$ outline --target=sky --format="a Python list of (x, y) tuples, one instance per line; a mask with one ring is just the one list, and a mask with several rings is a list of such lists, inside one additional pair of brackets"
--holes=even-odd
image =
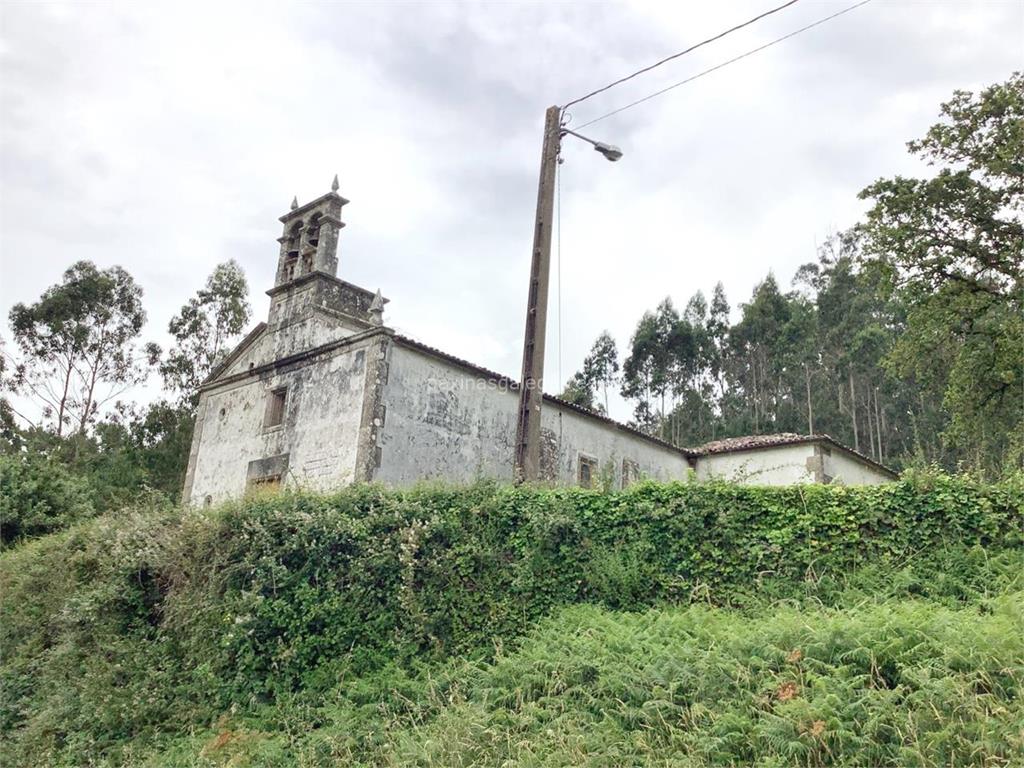
[[(762, 12), (779, 2), (435, 3), (7, 3), (0, 5), (0, 335), (10, 341), (6, 318), (13, 303), (34, 301), (76, 260), (126, 267), (143, 288), (148, 321), (141, 340), (168, 344), (167, 322), (220, 262), (235, 258), (249, 277), (254, 324), (266, 318), (283, 215), (294, 195), (302, 204), (327, 192), (335, 173), (347, 200), (339, 250), (339, 277), (389, 297), (385, 322), (402, 333), (505, 374), (519, 374), (544, 112)], [(878, 177), (930, 173), (905, 147), (937, 120), (940, 105), (955, 89), (978, 90), (1024, 68), (1024, 1), (877, 0), (582, 131), (588, 136), (622, 147), (624, 158), (614, 164), (567, 136), (560, 171), (560, 232), (554, 248), (545, 383), (552, 392), (573, 374), (596, 337), (607, 328), (624, 351), (639, 317), (669, 295), (678, 306), (721, 280), (735, 312), (770, 271), (785, 288), (827, 235), (855, 224), (868, 206), (856, 194)], [(801, 0), (796, 5), (569, 109), (576, 126), (846, 7), (855, 1)], [(614, 397), (611, 416), (628, 419), (629, 405)], [(159, 394), (155, 383), (134, 393), (141, 401)]]

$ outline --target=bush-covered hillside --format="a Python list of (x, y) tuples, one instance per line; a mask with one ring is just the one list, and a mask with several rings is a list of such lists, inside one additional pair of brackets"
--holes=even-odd
[(346, 764), (499, 765), (631, 764), (672, 765), (1007, 765), (1022, 746), (1024, 663), (1024, 488), (1019, 480), (992, 486), (943, 477), (911, 479), (877, 488), (812, 487), (771, 489), (716, 485), (645, 485), (617, 493), (482, 486), (391, 491), (361, 486), (330, 496), (290, 495), (260, 498), (200, 513), (158, 507), (102, 517), (0, 554), (1, 763), (5, 765), (319, 765)]

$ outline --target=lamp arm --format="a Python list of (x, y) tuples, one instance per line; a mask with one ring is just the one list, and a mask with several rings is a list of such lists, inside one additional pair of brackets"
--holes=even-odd
[(573, 131), (567, 128), (563, 127), (560, 130), (562, 135), (569, 134), (574, 136), (594, 146), (597, 146), (598, 142)]

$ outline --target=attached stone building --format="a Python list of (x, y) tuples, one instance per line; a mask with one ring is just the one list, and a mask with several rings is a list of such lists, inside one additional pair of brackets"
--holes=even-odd
[[(432, 478), (461, 483), (483, 478), (512, 480), (518, 396), (518, 382), (401, 335), (383, 325), (384, 297), (337, 278), (337, 250), (345, 199), (338, 195), (336, 179), (331, 192), (282, 216), (283, 233), (268, 319), (253, 329), (202, 386), (183, 499), (196, 506), (242, 495), (248, 489), (282, 484), (322, 491), (358, 481), (377, 481), (401, 487)], [(681, 449), (597, 414), (545, 394), (542, 415), (542, 473), (549, 482), (587, 485), (605, 483), (620, 487), (642, 477), (665, 480), (719, 476), (757, 483), (816, 481), (881, 482), (892, 477), (890, 471), (822, 436), (734, 450), (711, 446), (693, 450)], [(840, 459), (857, 469), (829, 470)]]
[(875, 484), (895, 479), (896, 475), (886, 467), (825, 435), (804, 435), (783, 433), (777, 434), (731, 438), (710, 442), (691, 451), (695, 458), (696, 477), (700, 480), (717, 478), (757, 485), (784, 485), (809, 482), (854, 485)]

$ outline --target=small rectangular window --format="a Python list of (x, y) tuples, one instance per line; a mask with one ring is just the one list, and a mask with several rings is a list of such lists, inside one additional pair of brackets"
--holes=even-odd
[(266, 427), (274, 427), (283, 424), (287, 392), (287, 387), (281, 387), (270, 392), (268, 396), (264, 425)]
[(578, 482), (580, 487), (589, 488), (593, 486), (594, 478), (597, 473), (598, 463), (596, 459), (587, 456), (579, 455)]

